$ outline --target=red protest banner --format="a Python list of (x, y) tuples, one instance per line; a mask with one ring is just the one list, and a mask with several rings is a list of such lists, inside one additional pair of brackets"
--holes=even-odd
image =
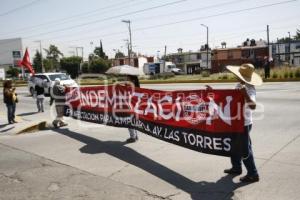
[(162, 91), (131, 87), (130, 85), (111, 85), (104, 86), (73, 88), (68, 88), (66, 96), (66, 104), (65, 115), (70, 116), (76, 119), (112, 126), (133, 128), (156, 138), (191, 149), (201, 152), (218, 155), (229, 156), (240, 151), (239, 137), (243, 137), (244, 127), (244, 118), (243, 113), (244, 103), (244, 99), (241, 93), (237, 90), (201, 90), (179, 91)]

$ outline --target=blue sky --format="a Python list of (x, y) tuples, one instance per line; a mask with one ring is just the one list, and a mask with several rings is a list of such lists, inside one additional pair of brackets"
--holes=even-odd
[(274, 41), (279, 38), (288, 36), (289, 30), (293, 36), (298, 28), (300, 30), (300, 1), (278, 0), (175, 0), (114, 0), (108, 1), (98, 0), (0, 0), (0, 39), (19, 37), (23, 38), (24, 47), (28, 47), (32, 55), (39, 45), (35, 40), (41, 40), (43, 47), (48, 47), (50, 43), (56, 45), (67, 56), (74, 54), (74, 46), (84, 47), (85, 58), (101, 39), (105, 51), (110, 57), (114, 55), (114, 48), (126, 53), (126, 41), (129, 37), (127, 25), (120, 20), (132, 20), (133, 50), (146, 55), (153, 55), (162, 54), (166, 44), (168, 53), (176, 52), (181, 47), (185, 51), (195, 51), (206, 42), (206, 30), (201, 24), (209, 26), (209, 43), (211, 47), (221, 47), (221, 42), (225, 41), (228, 47), (233, 47), (241, 44), (246, 38), (266, 39), (266, 24), (270, 25), (270, 40)]

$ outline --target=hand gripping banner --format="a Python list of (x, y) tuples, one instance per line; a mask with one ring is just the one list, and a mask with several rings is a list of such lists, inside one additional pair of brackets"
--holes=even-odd
[(111, 85), (107, 86), (101, 86), (74, 88), (67, 88), (65, 112), (65, 116), (69, 116), (79, 120), (111, 126), (132, 128), (158, 139), (196, 151), (216, 155), (229, 156), (236, 153), (240, 154), (242, 150), (241, 137), (245, 137), (244, 130), (244, 118), (243, 114), (244, 104), (244, 99), (240, 91), (236, 90), (201, 90), (179, 91), (162, 91), (139, 88), (135, 88), (130, 85)]

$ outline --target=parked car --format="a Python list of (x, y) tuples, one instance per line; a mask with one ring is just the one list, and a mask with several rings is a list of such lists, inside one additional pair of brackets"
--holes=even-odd
[(30, 94), (33, 95), (34, 93), (35, 83), (34, 79), (38, 78), (44, 81), (45, 79), (47, 83), (47, 87), (44, 88), (46, 96), (50, 94), (50, 88), (52, 88), (54, 84), (56, 78), (59, 78), (61, 82), (61, 84), (63, 84), (67, 85), (71, 87), (78, 87), (77, 83), (73, 80), (69, 76), (64, 73), (38, 73), (40, 74), (35, 74), (35, 75), (30, 77), (28, 81), (28, 89)]

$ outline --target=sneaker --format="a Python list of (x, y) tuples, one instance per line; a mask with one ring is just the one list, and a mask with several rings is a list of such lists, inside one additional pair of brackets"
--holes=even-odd
[(259, 176), (258, 175), (250, 176), (252, 175), (247, 175), (240, 178), (241, 183), (242, 182), (249, 182), (247, 183), (258, 182), (259, 180)]
[(133, 143), (137, 141), (137, 139), (135, 138), (129, 138), (125, 141), (128, 143)]
[(59, 128), (57, 124), (58, 123), (54, 121), (53, 123), (52, 121), (52, 123), (54, 127), (55, 128)]
[(243, 172), (241, 171), (243, 170), (239, 169), (229, 168), (231, 169), (226, 169), (225, 168), (224, 173), (235, 175), (239, 175)]
[(67, 126), (68, 124), (64, 122), (61, 122), (60, 125), (60, 127)]

